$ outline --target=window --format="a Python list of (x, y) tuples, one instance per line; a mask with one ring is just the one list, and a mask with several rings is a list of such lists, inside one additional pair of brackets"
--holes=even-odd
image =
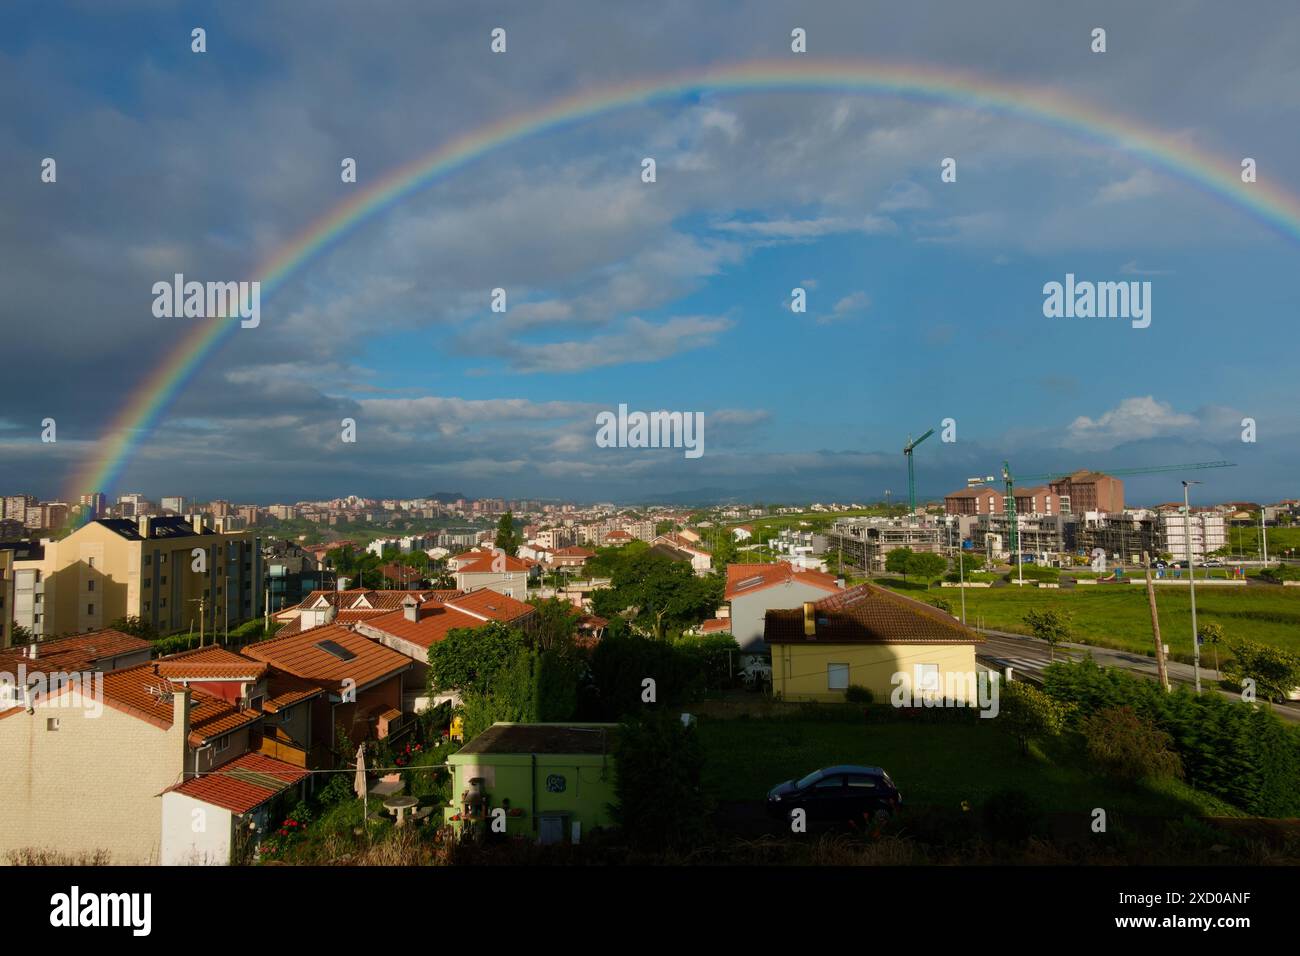
[(847, 778), (847, 786), (859, 791), (869, 791), (878, 789), (878, 782), (877, 778), (867, 775), (849, 775)]
[(92, 603), (87, 605), (87, 614), (92, 616), (95, 612), (95, 605)]
[(152, 555), (146, 554), (143, 560), (144, 566), (149, 567), (152, 563)]
[(87, 582), (87, 590), (93, 592), (95, 589), (95, 581), (92, 579)]
[(160, 585), (167, 585), (167, 577), (163, 574), (160, 578)]
[(222, 753), (229, 749), (230, 743), (229, 734), (220, 736), (215, 742), (214, 749), (216, 753)]
[(827, 663), (827, 684), (828, 690), (846, 690), (849, 683), (849, 663)]
[(838, 789), (842, 787), (844, 779), (841, 775), (830, 775), (821, 779), (814, 785), (814, 789), (822, 790), (823, 789)]
[(47, 731), (58, 731), (61, 727), (60, 718), (54, 717), (46, 719), (46, 727)]
[(145, 578), (143, 582), (143, 588), (151, 588), (151, 578)]
[(143, 610), (148, 613), (151, 609), (151, 602), (145, 601), (143, 604)]
[(86, 560), (88, 560), (88, 567), (92, 569), (95, 567), (95, 560), (92, 556)]

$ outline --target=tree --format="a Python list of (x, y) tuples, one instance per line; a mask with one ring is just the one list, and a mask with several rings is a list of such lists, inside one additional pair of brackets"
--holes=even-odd
[(109, 628), (132, 636), (151, 641), (156, 641), (160, 636), (151, 622), (145, 621), (137, 616), (125, 616), (110, 622)]
[(1049, 655), (1054, 661), (1054, 650), (1057, 643), (1067, 640), (1070, 634), (1071, 615), (1067, 612), (1049, 608), (1041, 610), (1031, 610), (1022, 618), (1035, 636), (1049, 643)]
[(1218, 646), (1225, 641), (1225, 634), (1220, 624), (1213, 622), (1201, 622), (1198, 627), (1198, 635), (1204, 643), (1209, 644), (1213, 649), (1216, 672), (1220, 670), (1219, 663)]
[(1253, 679), (1259, 696), (1271, 701), (1284, 700), (1295, 688), (1300, 687), (1300, 656), (1273, 646), (1238, 638), (1224, 640), (1232, 656), (1224, 665), (1223, 674), (1241, 687), (1246, 679)]
[(534, 599), (529, 602), (536, 610), (535, 618), (529, 626), (533, 641), (541, 650), (561, 649), (571, 645), (577, 632), (577, 627), (581, 614), (570, 602), (556, 598)]
[(969, 578), (972, 573), (982, 571), (986, 565), (986, 558), (984, 554), (973, 551), (962, 550), (957, 553), (954, 563), (959, 574)]
[(885, 566), (887, 571), (894, 573), (901, 573), (906, 582), (909, 562), (914, 553), (910, 548), (902, 547), (891, 550), (887, 555)]
[(939, 554), (927, 552), (911, 553), (905, 564), (907, 572), (925, 582), (928, 588), (930, 583), (944, 574), (947, 569), (947, 559)]
[(1123, 780), (1136, 781), (1141, 779), (1182, 778), (1184, 774), (1181, 759), (1173, 745), (1173, 736), (1157, 728), (1152, 721), (1141, 716), (1130, 706), (1104, 708), (1083, 718), (1080, 726), (1089, 758), (1106, 773)]
[(664, 555), (643, 550), (621, 554), (612, 560), (611, 587), (593, 592), (594, 613), (607, 618), (615, 618), (627, 612), (642, 632), (661, 638), (671, 629), (678, 630), (696, 624), (712, 615), (722, 600), (724, 584), (720, 574), (697, 577), (688, 562), (675, 561)]
[(1001, 686), (997, 723), (1018, 741), (1022, 755), (1028, 755), (1030, 741), (1060, 734), (1066, 711), (1063, 705), (1031, 685), (1021, 682), (1003, 682)]
[(661, 850), (665, 848), (692, 849), (704, 837), (711, 807), (703, 785), (705, 753), (694, 726), (684, 726), (679, 718), (665, 708), (644, 711), (620, 725), (612, 747), (617, 769), (615, 780), (615, 802), (611, 807), (612, 815), (630, 845), (642, 849)]
[(508, 510), (498, 521), (494, 543), (495, 547), (511, 557), (515, 557), (522, 542), (521, 536), (515, 529), (512, 512)]
[(429, 650), (428, 689), (432, 692), (455, 689), (465, 692), (486, 692), (497, 674), (512, 663), (528, 646), (528, 640), (521, 630), (494, 621), (480, 628), (452, 628), (442, 641), (434, 643)]

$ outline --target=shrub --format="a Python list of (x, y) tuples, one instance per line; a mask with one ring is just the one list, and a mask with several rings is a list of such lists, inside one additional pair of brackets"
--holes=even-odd
[(1060, 734), (1067, 710), (1061, 703), (1031, 685), (1021, 682), (1011, 682), (1001, 684), (998, 715), (996, 719), (1000, 727), (1015, 737), (1020, 746), (1021, 754), (1028, 755), (1030, 741)]
[(1157, 728), (1151, 720), (1142, 717), (1130, 706), (1105, 708), (1081, 719), (1080, 723), (1088, 756), (1107, 774), (1124, 780), (1137, 780), (1145, 778), (1180, 778), (1184, 775), (1181, 760), (1174, 748), (1171, 735)]
[(1075, 721), (1106, 708), (1129, 706), (1171, 736), (1175, 750), (1181, 758), (1187, 782), (1250, 813), (1263, 816), (1300, 816), (1300, 729), (1285, 724), (1267, 708), (1244, 705), (1214, 692), (1198, 695), (1185, 685), (1166, 695), (1156, 682), (1114, 669), (1103, 669), (1090, 659), (1078, 663), (1050, 665), (1045, 671), (1044, 690), (1053, 698), (1071, 706)]
[(871, 705), (874, 700), (874, 696), (872, 692), (869, 688), (859, 685), (849, 685), (845, 692), (845, 700), (850, 703)]
[(1046, 827), (1046, 818), (1041, 806), (1030, 794), (1018, 789), (1005, 789), (995, 793), (988, 798), (983, 807), (982, 816), (985, 828), (992, 840), (1012, 844), (1023, 844), (1032, 837), (1042, 835)]
[(1240, 638), (1231, 638), (1224, 641), (1231, 656), (1224, 664), (1223, 671), (1225, 676), (1240, 687), (1247, 678), (1255, 680), (1257, 695), (1267, 700), (1285, 700), (1290, 691), (1300, 685), (1300, 657), (1276, 647)]
[(693, 848), (705, 835), (711, 806), (702, 783), (705, 755), (695, 727), (685, 726), (677, 716), (662, 707), (648, 710), (622, 723), (612, 747), (616, 762), (615, 803), (611, 808), (613, 818), (622, 829), (629, 844), (640, 849)]

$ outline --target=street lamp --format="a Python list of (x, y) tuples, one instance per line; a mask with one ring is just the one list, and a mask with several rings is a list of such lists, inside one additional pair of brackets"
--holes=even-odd
[(1196, 693), (1201, 693), (1199, 638), (1197, 629), (1194, 578), (1194, 566), (1192, 546), (1190, 515), (1189, 490), (1191, 485), (1202, 483), (1198, 481), (1181, 480), (1184, 490), (1184, 515), (1185, 541), (1188, 563), (1192, 632), (1194, 659), (1194, 676)]

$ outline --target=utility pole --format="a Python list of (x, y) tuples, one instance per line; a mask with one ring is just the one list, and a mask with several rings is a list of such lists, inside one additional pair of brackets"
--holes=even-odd
[(1185, 501), (1184, 512), (1184, 519), (1186, 546), (1188, 559), (1189, 585), (1194, 663), (1195, 690), (1199, 695), (1201, 691), (1199, 637), (1197, 628), (1191, 532), (1189, 494), (1190, 485), (1201, 483), (1197, 481), (1182, 480)]
[(1151, 616), (1159, 681), (1166, 693), (1170, 691), (1163, 643), (1161, 639), (1154, 586), (1151, 571), (1151, 564), (1149, 552), (1143, 551), (1143, 563), (1145, 567), (1146, 587), (1150, 612)]

